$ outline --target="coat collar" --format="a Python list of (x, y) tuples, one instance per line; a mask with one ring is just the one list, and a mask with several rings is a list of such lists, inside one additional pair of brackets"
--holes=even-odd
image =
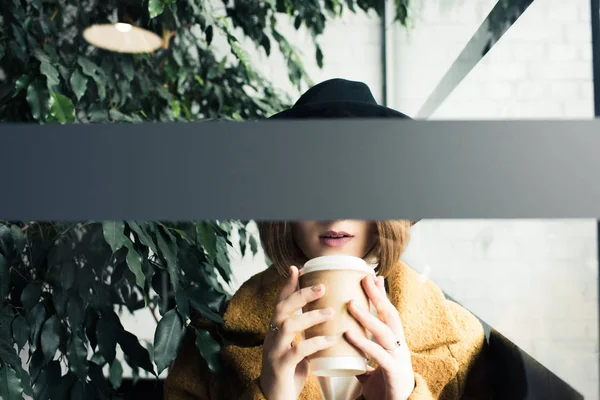
[[(431, 281), (421, 281), (418, 274), (404, 263), (399, 263), (388, 276), (389, 299), (396, 308), (402, 320), (407, 344), (411, 351), (418, 352), (458, 342), (462, 337), (460, 330), (441, 290)], [(239, 344), (247, 347), (261, 345), (267, 332), (268, 326), (278, 293), (286, 281), (277, 271), (273, 265), (244, 283), (232, 298), (224, 315), (225, 323), (221, 330), (225, 335), (244, 342)]]

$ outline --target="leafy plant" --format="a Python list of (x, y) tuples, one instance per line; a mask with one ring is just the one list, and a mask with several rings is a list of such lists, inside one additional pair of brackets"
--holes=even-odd
[[(323, 65), (324, 56), (318, 42), (328, 20), (341, 16), (345, 8), (355, 13), (356, 9), (383, 11), (384, 2), (380, 0), (276, 0), (224, 0), (220, 6), (216, 1), (194, 0), (107, 0), (6, 0), (0, 8), (0, 73), (0, 121), (73, 123), (84, 122), (194, 121), (200, 119), (225, 119), (242, 120), (266, 117), (289, 106), (289, 99), (255, 68), (240, 41), (240, 37), (270, 55), (275, 48), (285, 56), (290, 81), (299, 88), (312, 84), (303, 64), (303, 55), (285, 37), (278, 26), (278, 16), (292, 18), (296, 29), (305, 26), (312, 36), (315, 44), (315, 57), (319, 66)], [(126, 22), (144, 27), (159, 34), (164, 40), (164, 48), (150, 54), (120, 54), (101, 50), (89, 45), (82, 37), (83, 30), (92, 24)], [(395, 0), (398, 21), (406, 23), (408, 0)]]
[[(0, 374), (2, 399), (20, 398), (22, 392), (41, 398), (43, 393), (53, 394), (61, 398), (74, 397), (80, 391), (111, 393), (101, 368), (108, 367), (110, 384), (117, 390), (121, 382), (123, 369), (116, 356), (117, 346), (123, 351), (126, 362), (136, 375), (140, 369), (157, 376), (170, 365), (178, 351), (187, 325), (193, 312), (217, 323), (222, 323), (221, 313), (229, 297), (228, 285), (231, 281), (229, 258), (232, 231), (238, 231), (241, 251), (257, 251), (255, 238), (246, 234), (246, 223), (222, 221), (168, 224), (156, 222), (122, 221), (67, 223), (0, 223), (0, 293), (2, 300), (0, 308)], [(125, 310), (132, 312), (146, 307), (161, 314), (155, 333), (152, 353), (121, 325), (119, 315)], [(209, 359), (220, 349), (207, 332), (199, 332), (198, 346), (202, 354)], [(27, 370), (23, 368), (19, 352), (24, 350), (30, 360)], [(213, 369), (218, 371), (218, 363), (210, 362)]]

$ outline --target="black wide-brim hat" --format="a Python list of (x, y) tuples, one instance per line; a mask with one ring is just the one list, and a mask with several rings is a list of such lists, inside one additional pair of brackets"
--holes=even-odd
[[(284, 119), (311, 119), (334, 118), (396, 118), (411, 119), (410, 117), (396, 110), (377, 104), (377, 103), (369, 88), (365, 83), (336, 78), (319, 83), (306, 91), (292, 107), (268, 118), (273, 120)], [(420, 220), (414, 220), (410, 222), (413, 225)]]
[(393, 117), (411, 119), (406, 115), (396, 110), (378, 104), (366, 83), (336, 78), (322, 82), (307, 90), (291, 108), (273, 115), (269, 119), (343, 118), (389, 118)]

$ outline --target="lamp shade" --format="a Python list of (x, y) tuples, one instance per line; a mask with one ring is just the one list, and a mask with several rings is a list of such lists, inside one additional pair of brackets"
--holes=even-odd
[(86, 41), (95, 46), (107, 50), (122, 53), (142, 53), (155, 51), (162, 46), (162, 39), (155, 33), (139, 27), (124, 23), (118, 23), (114, 24), (101, 24), (93, 25), (85, 29), (83, 35)]

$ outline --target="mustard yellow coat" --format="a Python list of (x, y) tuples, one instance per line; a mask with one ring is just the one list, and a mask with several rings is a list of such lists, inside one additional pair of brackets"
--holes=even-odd
[[(446, 299), (440, 289), (430, 281), (422, 282), (416, 272), (404, 264), (399, 262), (388, 277), (389, 299), (396, 308), (403, 323), (406, 341), (409, 348), (416, 377), (416, 387), (409, 400), (429, 400), (488, 399), (492, 398), (486, 387), (484, 361), (486, 342), (483, 328), (478, 319), (462, 307)], [(277, 295), (284, 283), (284, 279), (273, 266), (245, 282), (231, 300), (224, 315), (225, 324), (219, 328), (220, 334), (233, 344), (222, 347), (222, 360), (227, 372), (222, 376), (216, 377), (209, 371), (206, 363), (195, 347), (193, 331), (187, 336), (165, 382), (165, 400), (210, 400), (233, 399), (266, 400), (258, 384), (262, 358), (262, 345)], [(315, 400), (323, 398), (316, 376), (310, 375), (299, 399), (304, 400)], [(201, 319), (194, 323), (200, 327), (206, 328), (208, 323)]]

